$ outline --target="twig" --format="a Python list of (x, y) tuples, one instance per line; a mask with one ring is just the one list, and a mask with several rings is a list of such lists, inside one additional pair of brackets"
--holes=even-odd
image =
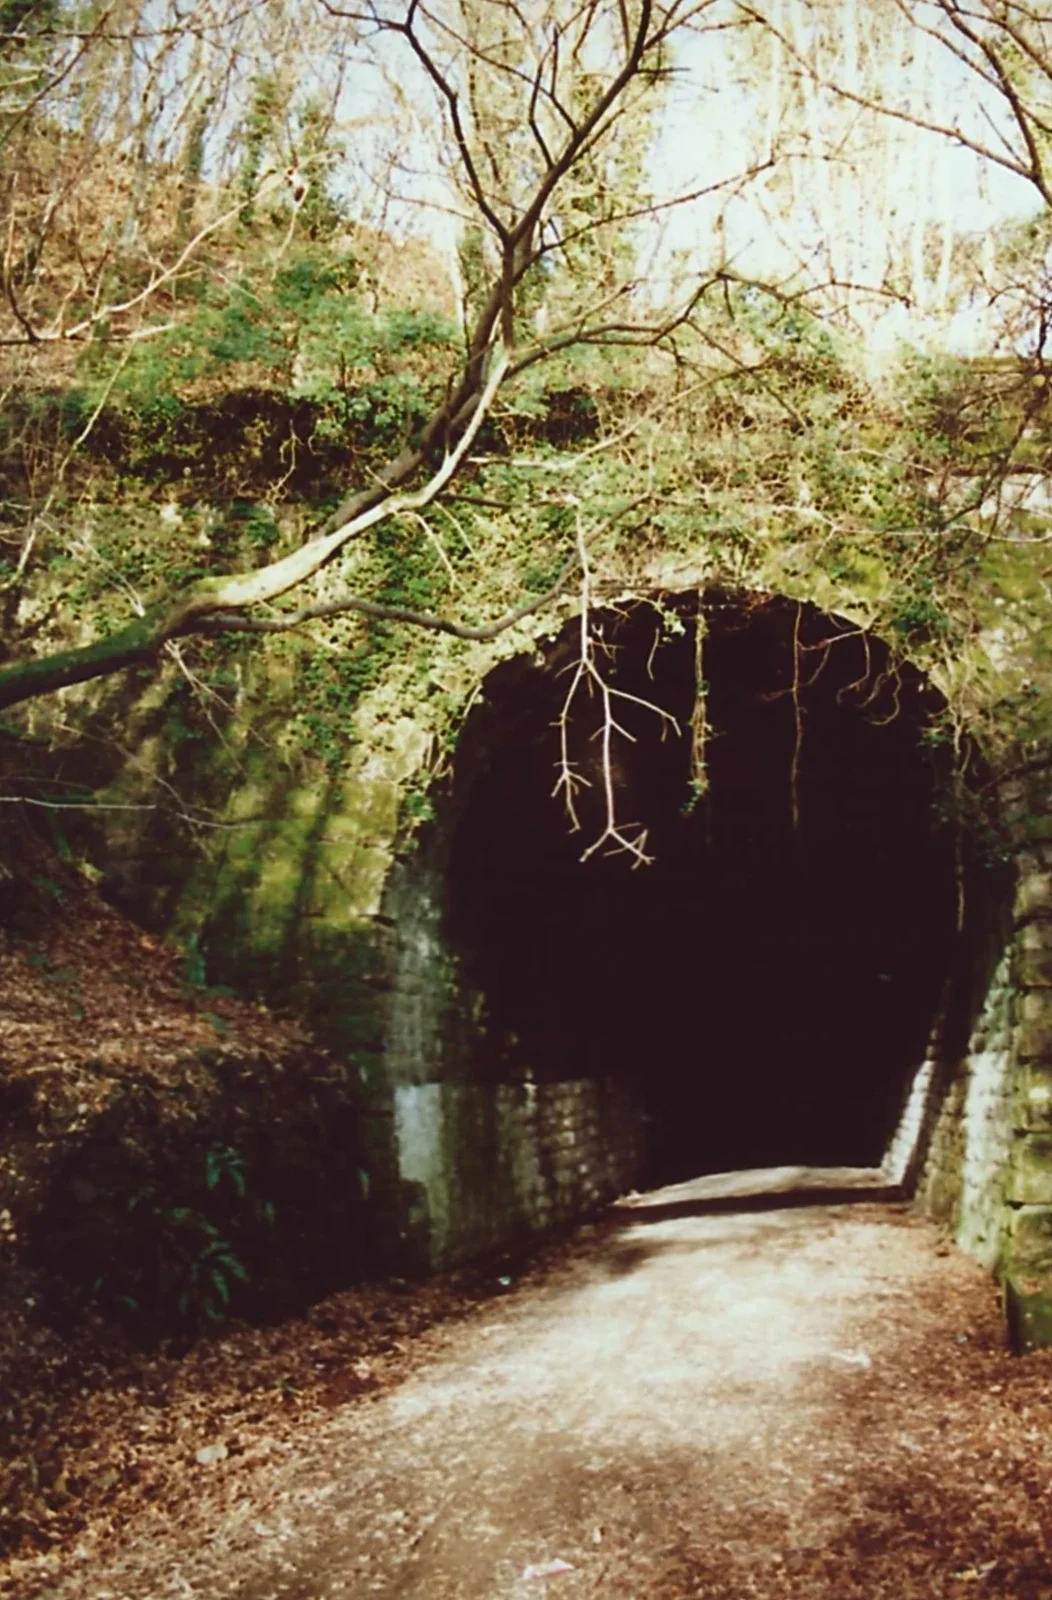
[(613, 758), (613, 740), (615, 733), (635, 743), (635, 737), (615, 719), (614, 700), (635, 704), (653, 712), (660, 719), (663, 736), (670, 725), (678, 736), (682, 731), (676, 718), (652, 701), (612, 687), (597, 666), (595, 644), (591, 627), (591, 573), (581, 514), (578, 507), (576, 522), (577, 561), (582, 572), (579, 626), (579, 653), (558, 720), (560, 751), (553, 797), (562, 796), (572, 832), (580, 831), (581, 823), (576, 804), (577, 789), (590, 786), (588, 780), (574, 768), (569, 749), (569, 732), (573, 708), (581, 689), (599, 696), (602, 720), (595, 736), (600, 739), (604, 824), (601, 834), (581, 853), (582, 864), (608, 844), (608, 854), (629, 854), (635, 866), (651, 864), (654, 858), (646, 853), (647, 830), (644, 826), (620, 822), (617, 813), (617, 797)]

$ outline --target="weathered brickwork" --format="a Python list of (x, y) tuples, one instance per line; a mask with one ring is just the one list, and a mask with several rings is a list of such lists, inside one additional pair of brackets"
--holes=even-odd
[(1007, 821), (1016, 842), (1014, 895), (1009, 916), (993, 900), (987, 908), (987, 937), (1000, 945), (1001, 955), (986, 985), (985, 997), (965, 1049), (953, 1059), (937, 1029), (929, 1064), (917, 1197), (924, 1210), (950, 1223), (958, 1244), (1002, 1277), (1010, 1322), (1017, 1342), (1024, 1347), (1052, 1343), (1052, 839), (1045, 839), (1052, 806), (1047, 785), (1019, 785), (1006, 799)]
[(938, 1033), (927, 1065), (934, 1094), (930, 1103), (930, 1131), (917, 1191), (918, 1202), (928, 1213), (951, 1222), (958, 1244), (992, 1270), (1001, 1256), (1007, 1171), (1014, 1138), (1015, 1067), (1012, 1022), (1013, 1003), (1012, 960), (1009, 951), (995, 970), (988, 994), (962, 1059), (949, 1063), (941, 1056)]
[(1008, 1312), (1020, 1344), (1052, 1344), (1052, 842), (1043, 837), (1051, 808), (1047, 785), (1040, 790), (1022, 788), (1012, 797), (1016, 823), (1023, 837), (1015, 906), (1014, 973), (1016, 988), (1016, 1010), (1013, 1142), (1006, 1183), (1005, 1233), (1002, 1266)]

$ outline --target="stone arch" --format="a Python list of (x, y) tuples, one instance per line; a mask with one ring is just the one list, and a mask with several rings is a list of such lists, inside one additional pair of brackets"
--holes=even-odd
[[(575, 708), (570, 753), (591, 787), (581, 792), (579, 837), (553, 800), (559, 711), (578, 644), (575, 619), (533, 654), (508, 658), (489, 671), (459, 740), (451, 777), (436, 796), (437, 820), (390, 877), (386, 906), (395, 946), (385, 1059), (409, 1253), (440, 1262), (506, 1245), (644, 1181), (672, 1181), (701, 1170), (774, 1163), (891, 1164), (989, 1266), (1008, 1261), (1023, 1202), (1012, 1201), (1020, 1084), (1018, 933), (1010, 915), (1013, 868), (973, 850), (952, 812), (953, 764), (940, 695), (918, 670), (849, 620), (792, 598), (721, 590), (636, 594), (596, 614), (609, 681), (675, 717), (678, 735), (638, 703), (623, 702), (615, 759), (623, 818), (648, 827), (649, 867), (619, 855), (579, 858), (598, 830), (595, 705)], [(703, 718), (707, 793), (691, 790)], [(968, 925), (959, 925), (962, 873), (968, 876)]]

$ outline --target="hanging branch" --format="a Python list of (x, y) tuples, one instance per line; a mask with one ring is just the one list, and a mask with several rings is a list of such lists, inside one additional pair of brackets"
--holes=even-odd
[(577, 557), (581, 571), (578, 655), (558, 720), (560, 750), (553, 799), (561, 794), (572, 832), (582, 828), (576, 802), (578, 790), (591, 784), (575, 767), (570, 757), (569, 736), (573, 710), (582, 692), (599, 699), (601, 713), (600, 726), (592, 737), (600, 740), (600, 762), (604, 825), (601, 832), (579, 857), (582, 863), (603, 849), (605, 854), (629, 854), (635, 866), (651, 864), (654, 858), (646, 853), (647, 829), (641, 825), (620, 821), (617, 812), (617, 788), (613, 760), (613, 741), (616, 734), (635, 744), (635, 737), (616, 719), (615, 702), (632, 703), (650, 711), (660, 719), (663, 737), (670, 727), (678, 735), (682, 732), (677, 719), (654, 702), (611, 686), (599, 668), (591, 620), (592, 579), (579, 506), (576, 519)]
[(794, 739), (789, 778), (791, 824), (794, 835), (799, 835), (800, 821), (799, 782), (804, 730), (803, 709), (801, 695), (802, 656), (800, 636), (804, 605), (798, 601), (795, 608), (792, 641), (792, 681), (791, 690), (794, 724)]
[(709, 786), (707, 759), (711, 730), (707, 715), (708, 698), (705, 677), (705, 648), (707, 625), (703, 607), (703, 592), (698, 590), (694, 642), (694, 704), (691, 716), (691, 784), (692, 798), (695, 803), (707, 793)]

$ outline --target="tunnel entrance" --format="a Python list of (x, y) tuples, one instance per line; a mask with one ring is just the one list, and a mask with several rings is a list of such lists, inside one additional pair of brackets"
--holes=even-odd
[(848, 621), (784, 599), (712, 591), (637, 602), (593, 616), (602, 676), (621, 693), (609, 753), (618, 816), (633, 838), (645, 827), (647, 865), (612, 842), (580, 859), (604, 830), (603, 702), (598, 692), (578, 692), (565, 728), (581, 827), (572, 832), (559, 794), (560, 715), (579, 651), (579, 625), (570, 623), (539, 659), (509, 661), (492, 672), (462, 734), (457, 760), (447, 881), (446, 930), (466, 984), (481, 996), (483, 1073), (525, 1073), (542, 1080), (629, 1073), (640, 1083), (646, 1110), (648, 1184), (671, 1183), (706, 1171), (779, 1164), (876, 1165), (881, 1161), (927, 1039), (952, 957), (956, 923), (954, 839), (940, 806), (951, 758), (937, 726), (942, 700), (922, 676)]

